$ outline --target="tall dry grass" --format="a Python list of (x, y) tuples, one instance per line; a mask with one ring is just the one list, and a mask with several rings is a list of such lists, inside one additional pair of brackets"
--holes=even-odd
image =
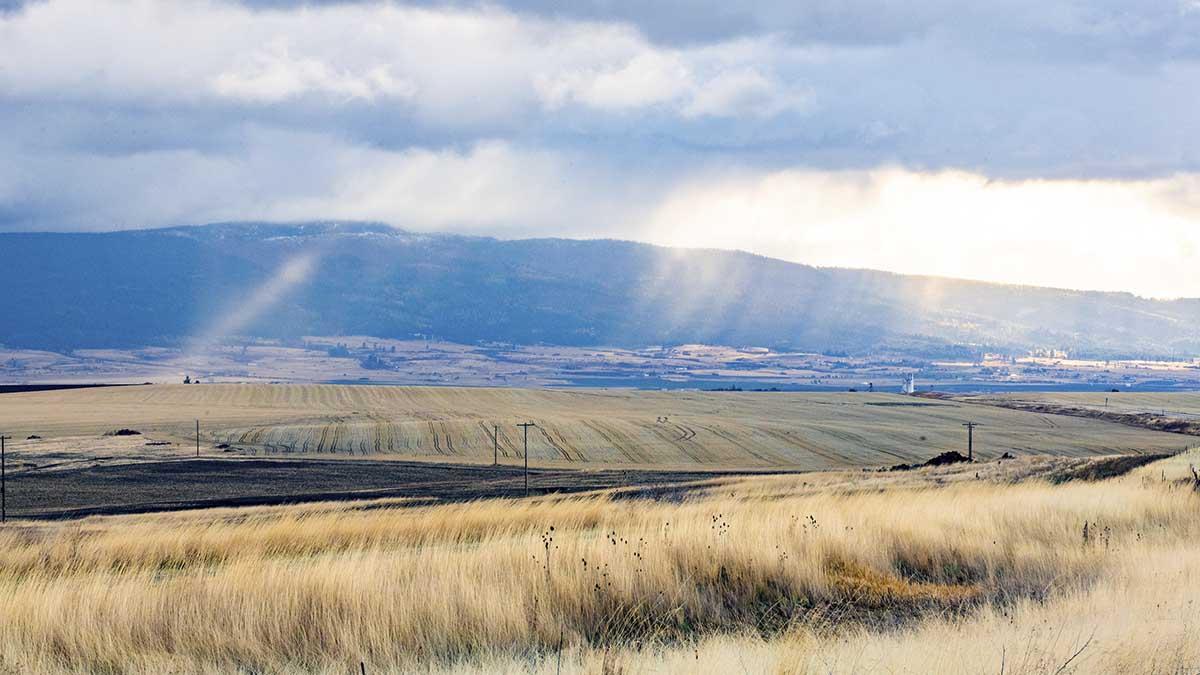
[[(1123, 588), (1154, 587), (1152, 569), (1174, 584), (1177, 559), (1195, 560), (1200, 498), (1170, 483), (1134, 480), (1059, 485), (961, 482), (940, 487), (894, 486), (877, 491), (814, 490), (805, 476), (727, 484), (683, 504), (592, 497), (488, 502), (425, 508), (330, 505), (100, 519), (75, 524), (14, 526), (0, 529), (0, 667), (15, 672), (349, 672), (364, 661), (374, 673), (406, 669), (523, 670), (552, 667), (578, 671), (667, 669), (688, 673), (695, 657), (752, 659), (751, 670), (856, 670), (859, 664), (945, 651), (947, 639), (977, 645), (988, 631), (1050, 619), (1041, 610), (1106, 602)], [(1029, 648), (1051, 663), (1059, 653), (1031, 639)], [(855, 661), (855, 649), (876, 660)]]

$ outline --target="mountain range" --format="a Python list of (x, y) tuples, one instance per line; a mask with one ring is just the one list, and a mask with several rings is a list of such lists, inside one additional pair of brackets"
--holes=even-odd
[(1088, 292), (1005, 285), (849, 269), (820, 268), (734, 251), (668, 248), (626, 241), (549, 239), (506, 240), (446, 234), (413, 233), (382, 224), (313, 222), (297, 224), (231, 223), (149, 230), (96, 233), (0, 233), (0, 343), (10, 347), (52, 349), (185, 345), (196, 340), (251, 336), (292, 340), (305, 335), (368, 335), (387, 339), (423, 335), (456, 342), (626, 346), (708, 343), (842, 354), (894, 353), (934, 357), (1054, 349), (1094, 358), (1190, 356), (1200, 354), (1200, 300), (1151, 300), (1124, 293)]

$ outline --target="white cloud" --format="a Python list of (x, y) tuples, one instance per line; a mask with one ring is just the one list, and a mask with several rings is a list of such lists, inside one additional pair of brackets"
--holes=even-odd
[(744, 74), (722, 74), (711, 82), (695, 76), (696, 61), (714, 61), (711, 52), (658, 48), (633, 30), (617, 26), (521, 18), (498, 10), (428, 10), (384, 3), (317, 7), (294, 11), (256, 11), (217, 2), (157, 2), (153, 0), (47, 0), (0, 19), (0, 94), (14, 97), (91, 98), (111, 101), (195, 103), (210, 99), (256, 104), (278, 103), (310, 95), (326, 96), (328, 103), (397, 101), (413, 105), (431, 121), (473, 120), (481, 110), (501, 119), (538, 102), (551, 109), (573, 102), (602, 110), (636, 109), (672, 102), (706, 112), (721, 104), (703, 91), (714, 85), (728, 98), (730, 88), (779, 86), (762, 79), (748, 84)]
[[(410, 127), (435, 139), (414, 139), (414, 144), (474, 141), (501, 136), (542, 144), (544, 135), (569, 140), (664, 138), (694, 148), (778, 148), (810, 166), (866, 166), (897, 162), (926, 167), (981, 167), (990, 173), (1028, 176), (1149, 174), (1192, 169), (1200, 162), (1200, 99), (1186, 96), (1200, 71), (1200, 39), (1179, 32), (1180, 9), (1132, 12), (1136, 22), (1123, 34), (1111, 8), (1009, 0), (999, 9), (978, 2), (950, 8), (919, 3), (910, 13), (864, 1), (813, 4), (797, 10), (781, 4), (755, 3), (752, 26), (775, 16), (787, 30), (761, 32), (675, 46), (655, 43), (628, 22), (548, 18), (492, 6), (416, 8), (390, 2), (307, 5), (299, 8), (257, 10), (216, 0), (44, 0), (0, 16), (0, 111), (50, 104), (77, 105), (83, 113), (103, 114), (102, 107), (143, 108), (148, 116), (202, 110), (233, 125), (243, 113), (288, 125), (321, 123), (370, 144)], [(807, 20), (836, 28), (833, 34), (792, 30)], [(938, 13), (954, 10), (962, 25), (937, 22)], [(1046, 34), (1059, 35), (1061, 53), (1050, 53)], [(1048, 19), (1044, 34), (1034, 29), (1038, 16)], [(1015, 50), (1017, 44), (1037, 45), (1035, 52)], [(1165, 61), (1160, 39), (1171, 45)]]
[(789, 109), (800, 110), (807, 106), (811, 95), (806, 90), (798, 88), (790, 89), (782, 84), (765, 76), (754, 68), (744, 68), (721, 73), (697, 88), (687, 105), (683, 109), (683, 113), (688, 116), (741, 117), (769, 117)]
[(257, 11), (213, 1), (175, 2), (148, 0), (46, 0), (0, 20), (0, 96), (162, 104), (201, 104), (207, 102), (275, 104), (318, 95), (331, 107), (349, 103), (399, 104), (434, 126), (509, 124), (528, 116), (526, 109), (558, 110), (570, 104), (610, 112), (657, 108), (685, 116), (774, 115), (800, 98), (779, 80), (762, 75), (756, 62), (776, 58), (771, 49), (705, 47), (678, 49), (655, 46), (630, 27), (524, 18), (495, 9), (474, 10), (420, 9), (385, 3), (314, 7), (293, 11)]
[(373, 101), (379, 98), (411, 99), (416, 93), (416, 87), (412, 82), (394, 77), (390, 64), (375, 65), (362, 72), (338, 71), (323, 60), (293, 56), (286, 40), (277, 39), (263, 49), (251, 54), (233, 68), (220, 73), (213, 78), (212, 85), (218, 95), (255, 102), (274, 103), (311, 93), (324, 94), (343, 99)]
[(546, 106), (555, 109), (573, 101), (604, 110), (621, 110), (656, 105), (676, 99), (692, 87), (692, 76), (687, 65), (679, 55), (645, 49), (616, 67), (571, 72), (543, 73), (536, 78), (535, 84)]

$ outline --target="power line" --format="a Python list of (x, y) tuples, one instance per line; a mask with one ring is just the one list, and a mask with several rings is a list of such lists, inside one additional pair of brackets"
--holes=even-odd
[(524, 479), (525, 495), (528, 496), (529, 488), (528, 479), (529, 481), (528, 468), (528, 428), (538, 426), (534, 423), (529, 422), (525, 423), (520, 423), (516, 425), (524, 429)]
[(973, 431), (977, 426), (981, 426), (980, 424), (972, 421), (972, 422), (963, 423), (963, 426), (968, 429), (968, 459), (973, 462)]
[(5, 441), (13, 438), (0, 434), (0, 523), (6, 522), (6, 454)]

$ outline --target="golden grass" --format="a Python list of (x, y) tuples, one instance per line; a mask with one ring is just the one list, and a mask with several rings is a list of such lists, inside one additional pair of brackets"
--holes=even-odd
[[(1200, 519), (1194, 518), (1200, 497), (1173, 484), (1133, 479), (1056, 486), (963, 481), (931, 488), (923, 471), (904, 484), (873, 490), (813, 489), (811, 477), (753, 478), (719, 486), (684, 503), (659, 503), (594, 496), (407, 508), (390, 505), (316, 505), (98, 519), (68, 524), (19, 524), (0, 529), (0, 667), (15, 672), (351, 672), (363, 660), (373, 672), (439, 669), (479, 672), (562, 669), (566, 672), (630, 671), (693, 672), (698, 654), (706, 667), (748, 658), (747, 672), (857, 671), (863, 664), (908, 663), (908, 672), (957, 672), (955, 664), (999, 670), (989, 630), (1014, 648), (1027, 636), (1021, 671), (1014, 651), (1008, 672), (1042, 672), (1030, 664), (1055, 663), (1083, 629), (1117, 608), (1125, 589), (1146, 595), (1131, 606), (1154, 621), (1161, 613), (1144, 599), (1172, 597), (1163, 585), (1195, 580)], [(979, 656), (958, 655), (953, 640), (979, 651)], [(1081, 621), (1067, 615), (1086, 606), (1095, 610)], [(1110, 664), (1123, 658), (1119, 649), (1105, 657)]]

